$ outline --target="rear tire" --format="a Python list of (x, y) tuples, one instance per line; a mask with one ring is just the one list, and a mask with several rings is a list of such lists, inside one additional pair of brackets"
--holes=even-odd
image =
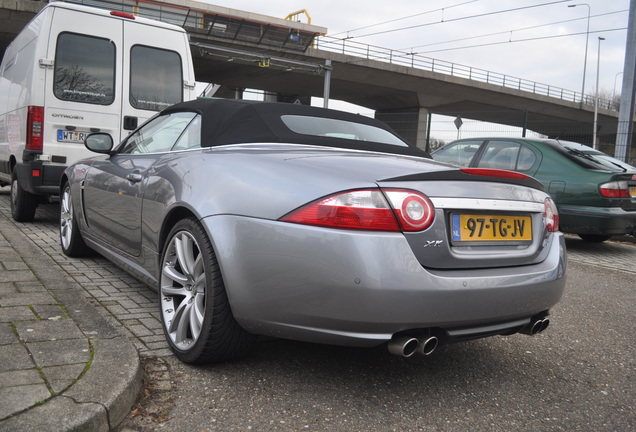
[(612, 236), (607, 235), (587, 234), (578, 234), (579, 237), (585, 241), (589, 242), (598, 243), (603, 242), (610, 239)]
[(70, 184), (68, 182), (64, 184), (62, 195), (60, 197), (60, 243), (63, 253), (70, 257), (83, 257), (92, 255), (92, 251), (85, 243), (82, 237), (75, 215), (71, 194)]
[(243, 329), (234, 319), (226, 293), (220, 269), (210, 241), (203, 227), (192, 217), (178, 222), (169, 233), (162, 254), (159, 288), (160, 311), (164, 332), (170, 348), (179, 360), (192, 364), (203, 364), (234, 359), (245, 355), (255, 342), (255, 337)]
[(15, 221), (20, 222), (32, 222), (35, 216), (35, 212), (39, 202), (39, 197), (28, 192), (23, 189), (18, 180), (15, 170), (12, 174), (11, 191), (11, 213)]

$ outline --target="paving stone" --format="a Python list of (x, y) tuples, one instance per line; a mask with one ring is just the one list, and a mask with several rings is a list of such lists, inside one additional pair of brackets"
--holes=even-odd
[(0, 372), (11, 371), (21, 369), (28, 369), (35, 366), (30, 354), (26, 347), (22, 344), (18, 343), (12, 343), (14, 344), (3, 345), (0, 350)]
[(86, 368), (86, 364), (80, 363), (82, 364), (55, 366), (42, 368), (42, 373), (46, 378), (53, 391), (58, 394), (67, 388), (77, 380)]
[(46, 384), (40, 373), (34, 366), (33, 368), (13, 371), (0, 372), (0, 387), (12, 387), (25, 385)]
[(31, 309), (27, 306), (13, 306), (9, 307), (2, 307), (0, 315), (0, 322), (9, 322), (23, 320), (33, 320), (37, 318)]
[(22, 342), (34, 342), (54, 340), (75, 339), (82, 339), (86, 337), (72, 320), (41, 320), (33, 322), (16, 322), (15, 327)]
[(0, 398), (3, 402), (0, 406), (0, 418), (4, 418), (33, 406), (44, 401), (52, 396), (47, 386), (43, 384), (36, 385), (22, 386), (20, 388), (20, 398), (13, 397), (16, 390), (10, 387), (0, 388)]
[(70, 318), (59, 304), (53, 305), (33, 305), (32, 308), (35, 313), (39, 318), (43, 320), (52, 319), (70, 319)]
[(57, 302), (48, 292), (34, 292), (32, 293), (21, 293), (0, 295), (0, 307), (10, 306), (31, 305), (40, 304), (38, 305), (57, 304)]
[(91, 357), (90, 348), (86, 339), (72, 339), (36, 342), (27, 342), (26, 344), (32, 355), (37, 366), (44, 367), (74, 364), (85, 363), (89, 362)]
[(15, 286), (18, 292), (24, 293), (37, 292), (45, 292), (48, 290), (38, 281), (33, 282), (15, 282)]

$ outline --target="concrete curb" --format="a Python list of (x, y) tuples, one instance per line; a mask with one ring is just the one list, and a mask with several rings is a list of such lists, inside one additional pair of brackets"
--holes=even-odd
[[(8, 337), (5, 330), (3, 341), (18, 353), (27, 352), (28, 356), (5, 356), (2, 371), (4, 378), (14, 378), (15, 382), (0, 393), (0, 405), (15, 399), (16, 409), (0, 421), (0, 431), (107, 431), (117, 426), (128, 414), (141, 389), (142, 370), (138, 352), (127, 336), (99, 314), (95, 307), (85, 298), (83, 289), (64, 272), (54, 259), (40, 249), (18, 228), (13, 220), (2, 213), (0, 217), (0, 235), (5, 239), (0, 257), (0, 269), (7, 278), (18, 275), (21, 279), (17, 282), (8, 282), (0, 296), (0, 322), (16, 334), (17, 340)], [(63, 356), (66, 349), (77, 351), (73, 366), (76, 372), (63, 377), (69, 384), (55, 384), (61, 369), (67, 372), (70, 367)], [(52, 321), (40, 318), (35, 310), (54, 307), (65, 312), (61, 318)], [(35, 388), (46, 395), (27, 400), (20, 406), (19, 399)], [(19, 288), (27, 286), (45, 287), (36, 293), (21, 293)], [(21, 377), (28, 373), (38, 375), (42, 382), (26, 381)], [(20, 314), (7, 313), (11, 300), (16, 303), (12, 310), (22, 308)], [(19, 264), (20, 273), (9, 271), (15, 263)], [(29, 310), (35, 311), (33, 317), (27, 316)], [(25, 331), (29, 331), (30, 341), (25, 336)], [(21, 297), (25, 300), (20, 303), (15, 299)], [(16, 255), (11, 257), (11, 247)], [(8, 292), (15, 287), (16, 292)]]

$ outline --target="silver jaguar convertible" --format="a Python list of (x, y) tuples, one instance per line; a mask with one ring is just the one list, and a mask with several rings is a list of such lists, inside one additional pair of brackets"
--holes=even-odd
[(519, 173), (493, 169), (459, 168), (431, 160), (426, 153), (405, 142), (383, 123), (358, 115), (300, 105), (231, 100), (202, 99), (175, 105), (155, 116), (115, 147), (109, 134), (98, 133), (87, 137), (86, 146), (98, 154), (68, 167), (61, 181), (60, 241), (64, 254), (74, 257), (97, 251), (157, 291), (164, 331), (169, 345), (179, 359), (188, 363), (206, 363), (244, 356), (260, 335), (320, 343), (365, 347), (386, 346), (394, 355), (431, 354), (438, 345), (493, 335), (534, 334), (547, 328), (549, 311), (563, 295), (566, 269), (565, 248), (555, 205), (536, 180)]

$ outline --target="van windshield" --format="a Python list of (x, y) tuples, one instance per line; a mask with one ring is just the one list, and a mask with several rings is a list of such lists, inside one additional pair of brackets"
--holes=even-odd
[(130, 87), (130, 102), (133, 107), (146, 110), (159, 111), (183, 100), (183, 86), (182, 65), (181, 56), (177, 52), (137, 45), (132, 47), (130, 55), (131, 74)]
[(54, 95), (61, 100), (103, 105), (111, 105), (114, 100), (115, 68), (115, 45), (107, 39), (65, 32), (58, 36), (55, 60), (54, 85)]

